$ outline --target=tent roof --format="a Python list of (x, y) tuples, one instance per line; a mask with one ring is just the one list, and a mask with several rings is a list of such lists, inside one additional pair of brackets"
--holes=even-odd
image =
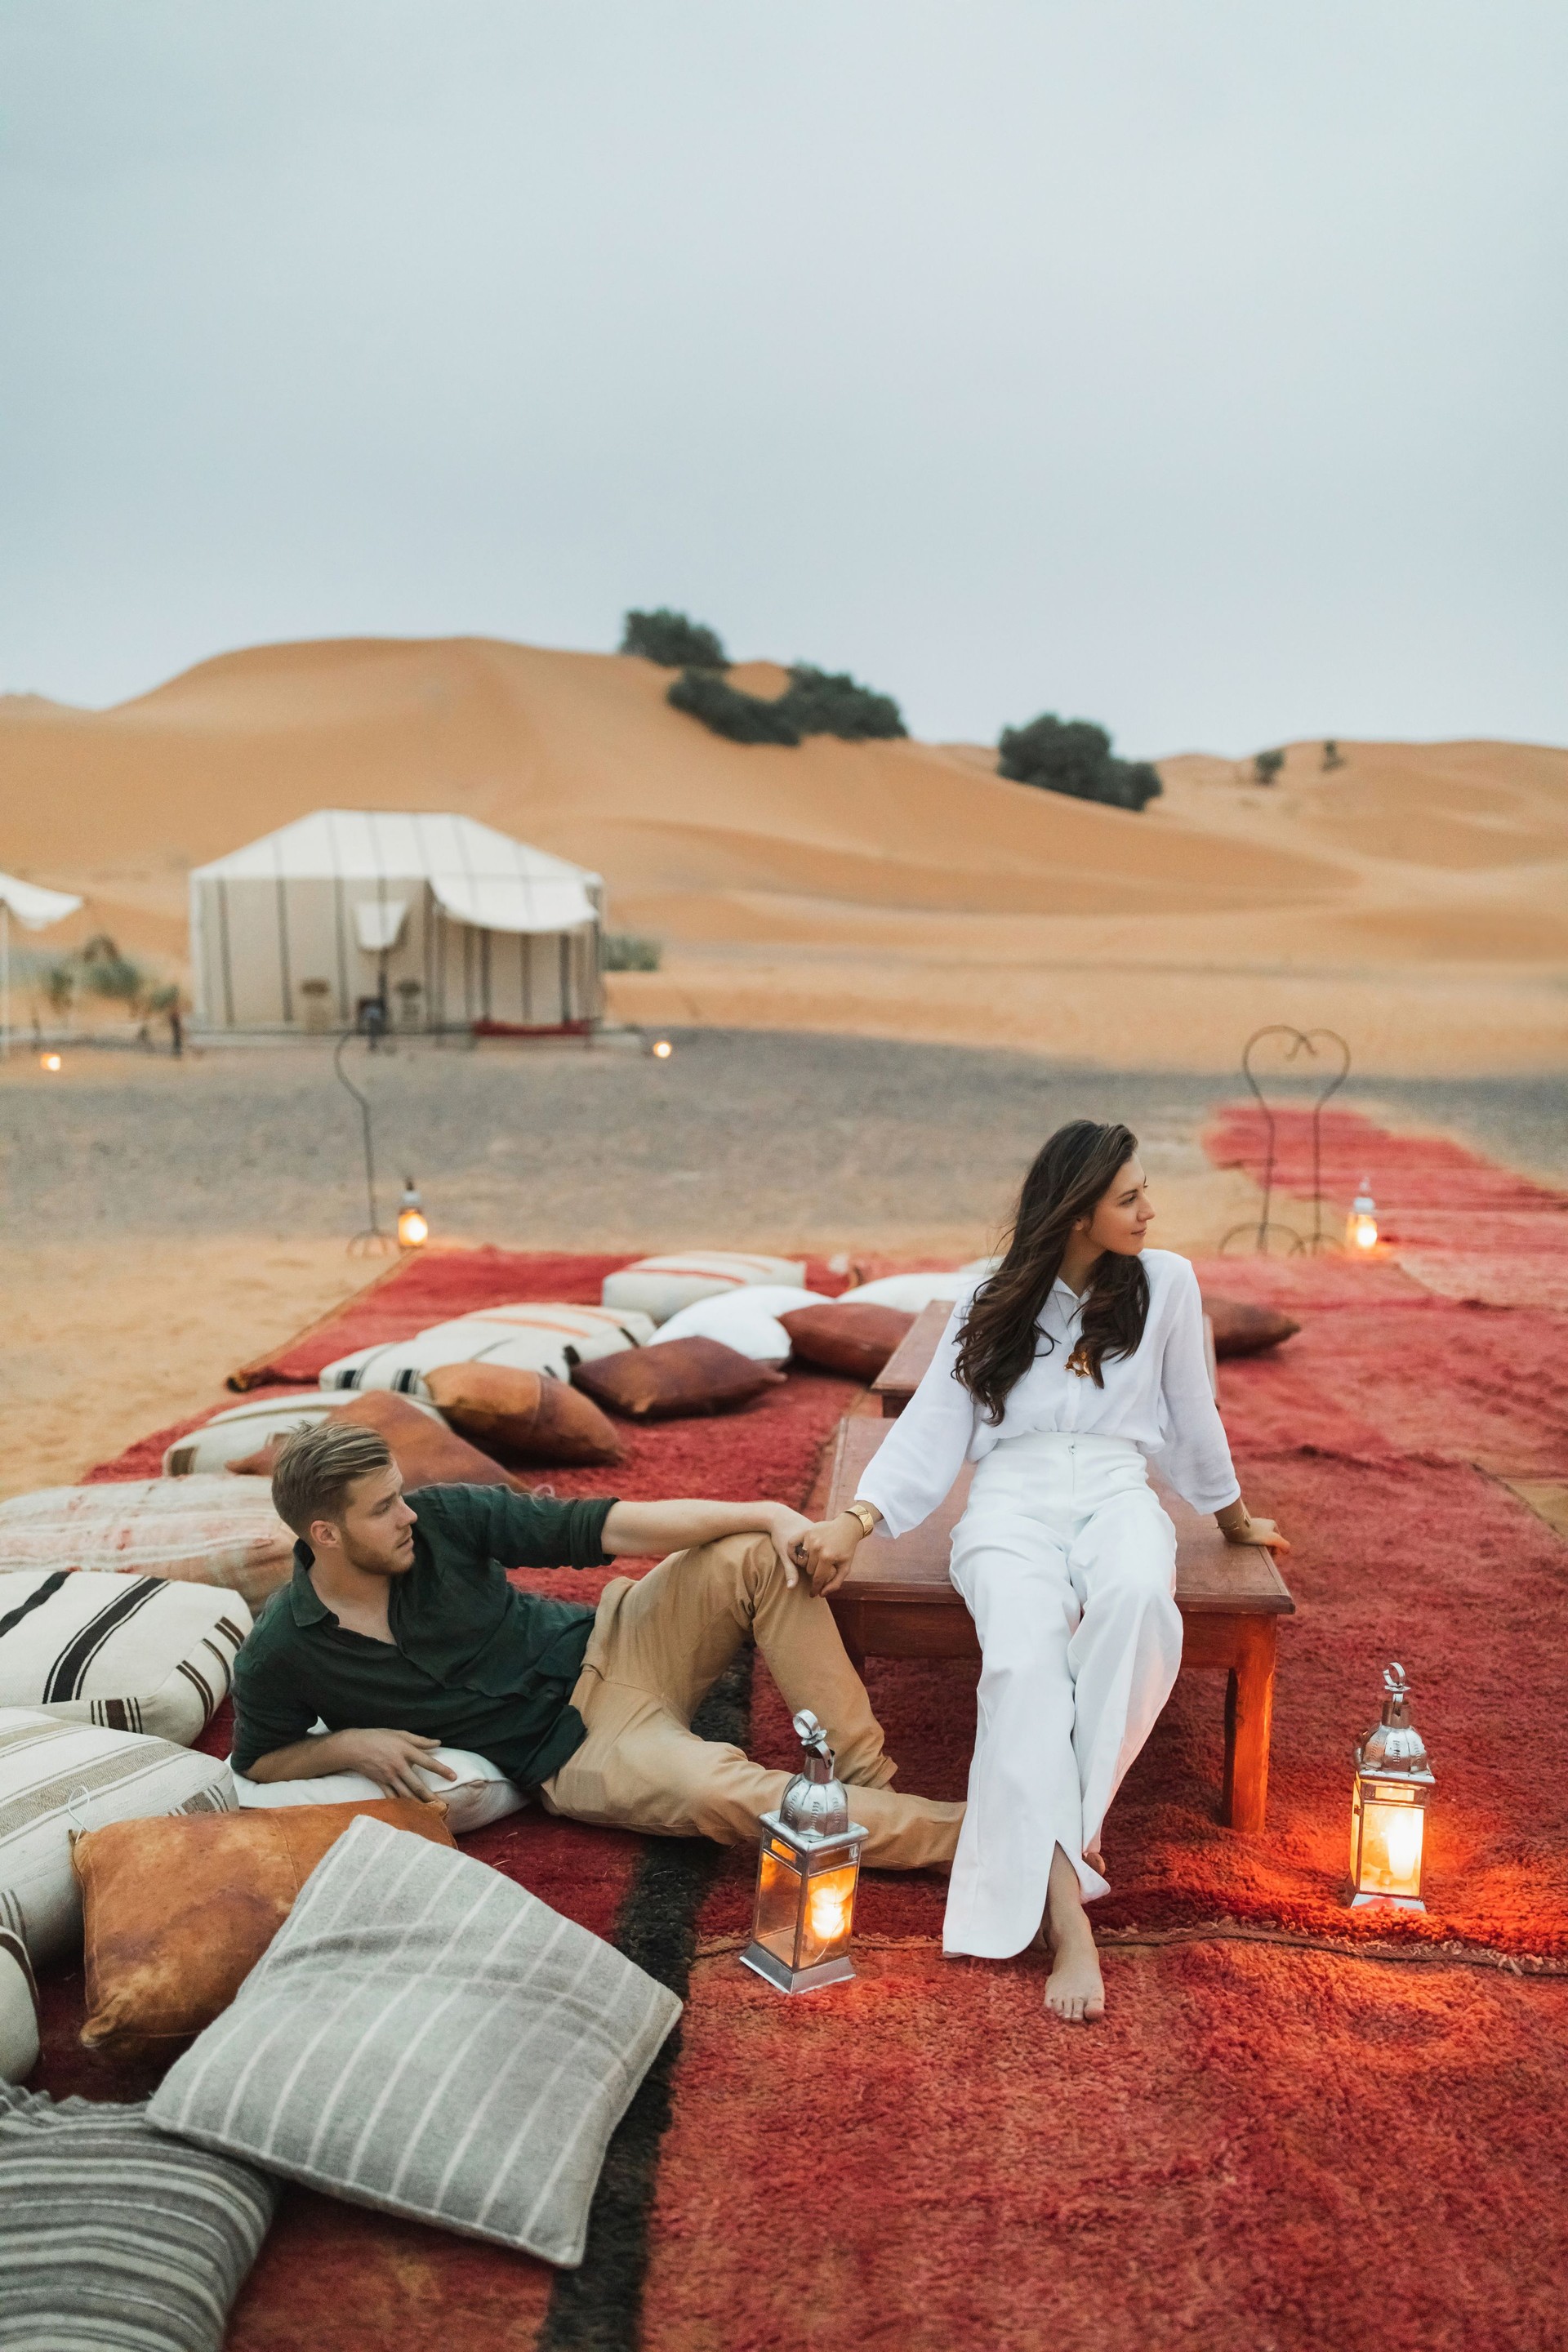
[(50, 890), (0, 873), (0, 901), (27, 928), (37, 929), (49, 926), (77, 910), (84, 901), (78, 896)]
[(585, 887), (602, 877), (460, 814), (325, 810), (314, 813), (194, 872), (192, 878), (337, 879), (397, 884), (428, 882), (443, 908), (458, 919), (482, 928), (521, 932), (562, 930), (595, 919)]

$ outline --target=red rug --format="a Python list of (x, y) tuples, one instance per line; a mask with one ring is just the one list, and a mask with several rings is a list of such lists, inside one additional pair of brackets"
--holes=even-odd
[[(1401, 2352), (1510, 2352), (1563, 2343), (1560, 2287), (1568, 2245), (1568, 1802), (1559, 1762), (1568, 1690), (1568, 1549), (1490, 1473), (1568, 1475), (1561, 1371), (1568, 1317), (1524, 1294), (1528, 1268), (1553, 1255), (1565, 1202), (1443, 1145), (1435, 1192), (1493, 1203), (1487, 1306), (1432, 1293), (1400, 1253), (1373, 1265), (1231, 1256), (1201, 1269), (1209, 1287), (1289, 1305), (1303, 1328), (1278, 1355), (1224, 1366), (1221, 1398), (1249, 1500), (1286, 1522), (1298, 1615), (1282, 1628), (1268, 1832), (1243, 1839), (1216, 1825), (1223, 1683), (1187, 1675), (1112, 1811), (1105, 1841), (1114, 1892), (1099, 1908), (1112, 2013), (1092, 2032), (1048, 2028), (1039, 2012), (1041, 1962), (945, 1964), (939, 1956), (942, 1883), (871, 1874), (863, 1888), (858, 1983), (786, 2003), (739, 1966), (753, 1866), (744, 1852), (721, 1856), (696, 1923), (700, 1940), (647, 2225), (629, 2264), (596, 2241), (579, 2279), (556, 2285), (540, 2267), (290, 2191), (230, 2337), (245, 2352), (338, 2352), (384, 2334), (407, 2352), (645, 2344), (650, 2352), (823, 2352), (847, 2340), (916, 2352), (1088, 2352), (1194, 2343), (1223, 2352), (1337, 2352), (1368, 2336)], [(1374, 1717), (1384, 1664), (1401, 1658), (1436, 1765), (1425, 1921), (1372, 1928), (1342, 1907), (1352, 1738)], [(806, 1494), (821, 1442), (854, 1394), (845, 1382), (797, 1378), (742, 1417), (644, 1433), (616, 1485), (626, 1493)], [(584, 1924), (627, 1937), (645, 1881), (636, 1843), (524, 1814), (469, 1845)], [(973, 1676), (958, 1668), (872, 1664), (871, 1690), (908, 1787), (961, 1794), (973, 1724)], [(1345, 1144), (1352, 1184), (1370, 1168), (1395, 1237), (1422, 1208), (1420, 1154), (1359, 1121)], [(45, 2083), (125, 2096), (134, 2085), (71, 2049), (80, 1985), (54, 1984)], [(400, 1274), (311, 1339), (328, 1360), (395, 1304)], [(771, 1762), (792, 1752), (782, 1705), (759, 1670), (750, 1744)], [(522, 1288), (512, 1259), (505, 1296), (574, 1295), (557, 1258), (547, 1294)], [(1252, 1149), (1245, 1119), (1226, 1117), (1216, 1148)], [(405, 1290), (410, 1328), (447, 1309)], [(275, 1368), (306, 1378), (304, 1349), (278, 1351)], [(540, 1585), (584, 1593), (598, 1580), (555, 1575)], [(557, 1474), (559, 1492), (592, 1490), (593, 1478)]]

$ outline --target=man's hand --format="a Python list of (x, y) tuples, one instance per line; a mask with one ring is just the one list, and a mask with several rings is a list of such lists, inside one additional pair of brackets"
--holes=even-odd
[(865, 1531), (860, 1517), (847, 1511), (829, 1521), (811, 1526), (797, 1550), (813, 1593), (821, 1598), (836, 1591), (845, 1580)]
[(437, 1738), (392, 1729), (378, 1728), (344, 1731), (334, 1736), (333, 1769), (356, 1771), (374, 1780), (391, 1798), (411, 1798), (422, 1802), (440, 1801), (426, 1786), (423, 1772), (457, 1780), (454, 1769), (435, 1759), (435, 1752), (441, 1743)]

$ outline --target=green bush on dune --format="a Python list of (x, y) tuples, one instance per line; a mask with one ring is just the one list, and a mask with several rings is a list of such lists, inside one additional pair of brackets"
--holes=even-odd
[(669, 703), (731, 741), (795, 746), (807, 735), (831, 734), (848, 740), (901, 739), (907, 733), (897, 701), (860, 685), (847, 673), (830, 674), (806, 664), (796, 664), (790, 671), (790, 683), (783, 695), (772, 699), (745, 693), (711, 672), (688, 667), (667, 691)]
[(652, 611), (628, 610), (625, 614), (620, 653), (638, 656), (664, 667), (719, 671), (727, 667), (727, 656), (721, 640), (714, 630), (674, 610), (661, 607)]
[(998, 741), (998, 772), (1006, 778), (1072, 796), (1137, 812), (1163, 791), (1160, 779), (1151, 762), (1128, 762), (1112, 755), (1110, 736), (1102, 727), (1086, 720), (1063, 721), (1052, 714), (1043, 714), (1022, 729), (1004, 729)]

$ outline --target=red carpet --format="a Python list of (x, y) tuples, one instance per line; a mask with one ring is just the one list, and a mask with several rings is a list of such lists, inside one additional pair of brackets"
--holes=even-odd
[[(1369, 1169), (1398, 1255), (1373, 1265), (1233, 1256), (1201, 1269), (1210, 1287), (1289, 1305), (1303, 1328), (1277, 1356), (1223, 1367), (1223, 1404), (1249, 1501), (1281, 1517), (1296, 1545), (1285, 1569), (1300, 1612), (1282, 1629), (1268, 1832), (1245, 1840), (1216, 1826), (1223, 1682), (1186, 1675), (1108, 1823), (1108, 2023), (1077, 2034), (1040, 2018), (1041, 1965), (942, 1962), (940, 1882), (874, 1876), (863, 1890), (858, 1983), (785, 2003), (737, 1964), (752, 1877), (748, 1853), (723, 1856), (709, 1891), (653, 2200), (640, 2323), (634, 2284), (575, 2303), (535, 2266), (290, 2191), (230, 2339), (247, 2352), (338, 2352), (394, 2336), (404, 2352), (646, 2344), (649, 2352), (813, 2352), (860, 2342), (910, 2352), (1135, 2352), (1185, 2342), (1233, 2352), (1341, 2352), (1367, 2337), (1401, 2352), (1511, 2352), (1559, 2345), (1568, 2218), (1568, 1801), (1560, 1764), (1568, 1694), (1568, 1549), (1490, 1473), (1568, 1477), (1562, 1370), (1568, 1319), (1530, 1284), (1558, 1255), (1565, 1202), (1449, 1147), (1388, 1136), (1346, 1116), (1339, 1137), (1352, 1185)], [(1384, 1663), (1405, 1664), (1436, 1769), (1425, 1921), (1372, 1930), (1341, 1907), (1352, 1738), (1373, 1719)], [(625, 1493), (805, 1494), (821, 1442), (854, 1391), (828, 1379), (796, 1379), (742, 1417), (642, 1433), (616, 1485)], [(469, 1846), (601, 1932), (636, 1906), (637, 1843), (524, 1814)], [(973, 1723), (972, 1677), (959, 1669), (872, 1664), (872, 1691), (908, 1787), (960, 1794)], [(400, 1272), (309, 1343), (338, 1353), (403, 1301), (408, 1329), (449, 1308)], [(101, 2065), (70, 2048), (80, 1985), (52, 1987), (47, 2084), (116, 2095)], [(1485, 1261), (1469, 1296), (1435, 1295), (1410, 1270), (1415, 1248)], [(773, 1761), (791, 1752), (781, 1705), (759, 1671), (751, 1745)], [(1226, 1115), (1214, 1148), (1240, 1158), (1258, 1139), (1245, 1115)], [(571, 1265), (554, 1259), (545, 1293), (568, 1297)], [(529, 1296), (522, 1262), (509, 1260), (502, 1292)], [(560, 1492), (592, 1490), (592, 1475), (554, 1475)], [(308, 1349), (275, 1363), (301, 1378)]]

